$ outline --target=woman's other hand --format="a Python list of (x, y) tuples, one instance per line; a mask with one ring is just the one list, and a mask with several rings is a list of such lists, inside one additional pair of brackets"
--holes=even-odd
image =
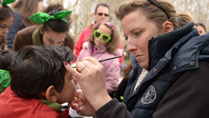
[(94, 109), (88, 101), (84, 95), (81, 90), (78, 90), (76, 93), (75, 99), (70, 105), (72, 109), (76, 110), (78, 114), (88, 116), (95, 116), (95, 111)]

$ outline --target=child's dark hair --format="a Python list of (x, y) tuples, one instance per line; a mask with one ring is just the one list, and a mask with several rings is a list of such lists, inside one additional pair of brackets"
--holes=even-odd
[[(98, 26), (104, 25), (113, 32), (112, 33), (111, 35), (110, 35), (112, 39), (111, 40), (107, 42), (106, 47), (108, 52), (111, 53), (115, 51), (115, 50), (119, 48), (120, 42), (119, 34), (116, 28), (111, 23), (107, 22), (98, 22), (100, 23), (96, 23), (93, 28), (92, 31), (93, 31), (90, 36), (88, 40), (93, 44), (95, 45), (94, 41), (95, 39), (94, 35), (94, 31), (98, 29), (100, 27)], [(113, 26), (114, 28), (114, 29), (112, 28)]]
[(10, 8), (11, 7), (6, 6), (8, 5), (3, 5), (1, 9), (0, 10), (0, 21), (3, 20), (10, 18), (10, 17), (14, 17), (13, 12)]
[(4, 70), (8, 70), (8, 69), (10, 65), (14, 59), (16, 54), (13, 50), (0, 50), (0, 69)]
[[(51, 30), (55, 32), (61, 33), (66, 32), (66, 34), (69, 30), (69, 28), (71, 24), (71, 20), (70, 16), (65, 19), (70, 23), (67, 23), (63, 20), (58, 20), (54, 19), (50, 20), (49, 21), (44, 23), (43, 26), (43, 32)], [(49, 14), (50, 15), (54, 15), (56, 12), (64, 10), (62, 5), (58, 4), (51, 4), (53, 5), (49, 5), (44, 11), (44, 12)]]
[(31, 46), (27, 46), (23, 48), (18, 52), (16, 57), (10, 67), (9, 72), (10, 70), (11, 80), (11, 89), (17, 94), (21, 97), (26, 98), (34, 98), (39, 99), (42, 97), (41, 92), (46, 91), (49, 86), (52, 84), (59, 93), (63, 88), (64, 82), (64, 78), (66, 70), (63, 64), (63, 62), (68, 62), (72, 61), (74, 57), (73, 53), (71, 49), (67, 47), (49, 46), (45, 47)]

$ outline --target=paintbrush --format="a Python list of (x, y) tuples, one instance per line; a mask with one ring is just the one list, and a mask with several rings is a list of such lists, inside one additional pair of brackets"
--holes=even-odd
[[(98, 61), (101, 62), (102, 62), (114, 59), (122, 57), (123, 56), (116, 56), (114, 57), (108, 58), (100, 60)], [(72, 66), (72, 68), (76, 68), (76, 64), (75, 66)]]

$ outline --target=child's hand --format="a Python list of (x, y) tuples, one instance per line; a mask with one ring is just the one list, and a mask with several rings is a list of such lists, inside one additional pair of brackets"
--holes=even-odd
[(77, 111), (78, 114), (88, 116), (95, 116), (95, 112), (96, 112), (87, 100), (85, 96), (84, 95), (81, 90), (78, 90), (76, 93), (75, 97), (76, 97), (74, 101), (70, 104), (71, 108), (72, 108)]

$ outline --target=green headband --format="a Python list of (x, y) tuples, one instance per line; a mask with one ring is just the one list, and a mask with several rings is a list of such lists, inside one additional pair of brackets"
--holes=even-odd
[(17, 0), (3, 0), (3, 1), (2, 5), (6, 5), (14, 2)]
[(65, 18), (69, 16), (72, 12), (73, 11), (64, 10), (62, 11), (60, 11), (54, 14), (55, 15), (50, 15), (46, 13), (42, 12), (36, 13), (31, 16), (30, 17), (31, 20), (36, 23), (41, 24), (46, 22), (52, 19), (62, 20), (66, 22), (67, 23), (69, 23)]

